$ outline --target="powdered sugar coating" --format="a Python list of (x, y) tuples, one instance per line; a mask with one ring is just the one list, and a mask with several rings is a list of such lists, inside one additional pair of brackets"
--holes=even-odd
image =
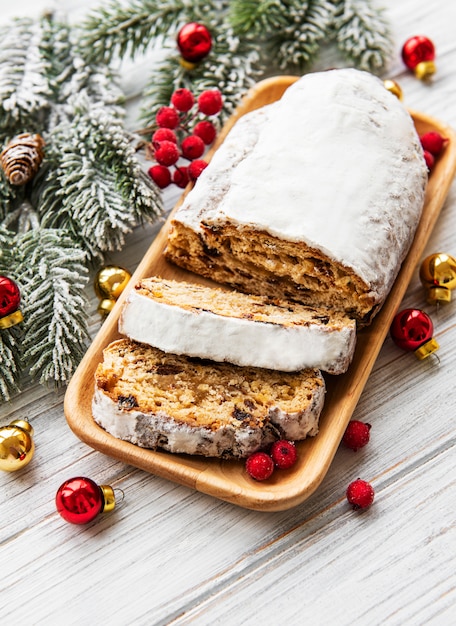
[(284, 325), (217, 315), (204, 309), (188, 309), (163, 303), (145, 295), (132, 291), (129, 295), (122, 311), (119, 323), (119, 331), (134, 340), (151, 345), (166, 352), (210, 359), (220, 362), (226, 361), (241, 366), (250, 366), (290, 372), (308, 368), (318, 368), (333, 374), (339, 374), (347, 370), (352, 358), (356, 340), (355, 325), (335, 328), (317, 322), (306, 325)]
[(351, 270), (366, 283), (376, 302), (382, 302), (390, 290), (399, 268), (411, 244), (424, 202), (427, 172), (419, 139), (410, 116), (400, 101), (385, 88), (381, 80), (367, 73), (352, 69), (344, 69), (306, 75), (289, 88), (279, 102), (247, 115), (237, 123), (174, 218), (198, 232), (202, 219), (207, 225), (222, 226), (227, 223), (266, 232), (278, 238), (294, 242), (303, 242)]

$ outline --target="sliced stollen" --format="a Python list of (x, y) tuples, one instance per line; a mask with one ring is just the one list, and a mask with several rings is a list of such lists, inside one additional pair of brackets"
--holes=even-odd
[(295, 371), (308, 368), (317, 368), (332, 374), (340, 374), (346, 371), (352, 359), (356, 341), (355, 321), (339, 313), (328, 314), (327, 310), (308, 307), (292, 302), (260, 296), (256, 296), (195, 284), (152, 277), (141, 280), (129, 294), (122, 310), (119, 321), (119, 332), (136, 341), (148, 344), (167, 352), (231, 363), (241, 366), (251, 366), (283, 371)]
[(352, 68), (307, 74), (290, 86), (279, 101), (244, 115), (234, 126), (174, 216), (169, 233), (166, 256), (176, 264), (247, 293), (263, 294), (343, 311), (363, 324), (369, 323), (384, 301), (391, 288), (412, 241), (424, 203), (427, 173), (419, 138), (410, 115), (398, 98), (388, 91), (381, 80), (366, 72)]
[(215, 363), (166, 353), (152, 347), (123, 339), (110, 344), (104, 351), (103, 361), (98, 365), (95, 376), (95, 392), (93, 400), (93, 417), (98, 424), (113, 436), (145, 448), (160, 448), (171, 452), (228, 458), (242, 458), (282, 437), (292, 440), (300, 440), (317, 433), (319, 417), (324, 404), (325, 384), (319, 370), (307, 370), (296, 373), (287, 373)]

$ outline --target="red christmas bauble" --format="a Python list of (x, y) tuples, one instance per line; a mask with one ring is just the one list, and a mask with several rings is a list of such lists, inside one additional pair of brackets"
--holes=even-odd
[(18, 285), (11, 279), (5, 276), (0, 276), (0, 329), (6, 329), (23, 321), (23, 316), (18, 307), (19, 307), (21, 297)]
[(64, 482), (57, 491), (55, 500), (57, 511), (65, 521), (75, 524), (85, 524), (93, 520), (99, 514), (105, 511), (113, 509), (115, 501), (113, 491), (110, 486), (99, 486), (91, 479), (84, 477), (75, 477)]
[(423, 79), (428, 77), (434, 73), (436, 69), (434, 61), (435, 59), (435, 47), (432, 41), (424, 36), (420, 35), (409, 38), (404, 44), (402, 48), (402, 58), (405, 64), (409, 69), (413, 70), (418, 78)]
[(421, 360), (438, 349), (438, 344), (433, 338), (433, 334), (434, 330), (431, 318), (422, 310), (409, 308), (397, 313), (393, 320), (390, 329), (391, 336), (396, 345), (405, 351), (415, 352), (416, 356)]
[(212, 37), (207, 27), (201, 23), (191, 22), (183, 26), (180, 30), (177, 36), (177, 43), (180, 53), (185, 61), (192, 63), (197, 63), (208, 55), (212, 46)]
[(11, 279), (5, 276), (0, 276), (0, 318), (4, 317), (16, 311), (19, 307), (21, 297), (18, 285)]

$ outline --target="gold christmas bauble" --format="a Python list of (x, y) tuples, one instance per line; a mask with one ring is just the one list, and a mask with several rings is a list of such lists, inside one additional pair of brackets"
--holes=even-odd
[(23, 468), (30, 462), (33, 456), (35, 448), (32, 437), (33, 433), (33, 428), (26, 420), (15, 420), (7, 426), (0, 427), (0, 470), (12, 472)]
[(94, 289), (97, 296), (100, 300), (98, 308), (98, 312), (103, 315), (107, 315), (112, 309), (115, 303), (127, 285), (131, 277), (130, 272), (124, 268), (119, 266), (109, 265), (100, 269), (97, 273), (94, 280)]
[(447, 303), (451, 301), (451, 290), (456, 287), (456, 259), (445, 253), (436, 253), (425, 258), (420, 267), (420, 279), (426, 291), (427, 301), (432, 304), (441, 303)]
[(395, 81), (391, 79), (387, 79), (383, 81), (385, 88), (398, 98), (400, 100), (404, 99), (403, 98), (403, 93), (401, 88), (399, 84)]

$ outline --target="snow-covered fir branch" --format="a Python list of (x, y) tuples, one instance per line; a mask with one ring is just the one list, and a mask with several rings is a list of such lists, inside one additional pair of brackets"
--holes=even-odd
[(32, 128), (32, 123), (36, 126), (43, 122), (52, 95), (52, 91), (48, 78), (50, 67), (49, 61), (41, 53), (43, 30), (40, 22), (27, 19), (18, 19), (3, 27), (0, 31), (0, 129), (2, 141), (18, 132)]
[[(320, 47), (334, 39), (345, 57), (355, 66), (377, 72), (385, 68), (392, 48), (388, 25), (381, 10), (374, 7), (373, 0), (236, 0), (230, 2), (209, 2), (182, 0), (167, 0), (159, 3), (154, 0), (133, 0), (121, 3), (117, 0), (110, 0), (94, 13), (82, 26), (83, 33), (82, 44), (90, 58), (110, 60), (115, 56), (132, 56), (156, 45), (169, 49), (169, 54), (152, 72), (143, 94), (143, 120), (149, 125), (159, 107), (168, 104), (172, 91), (184, 86), (194, 91), (217, 87), (224, 94), (225, 104), (220, 120), (224, 120), (235, 108), (253, 82), (274, 70), (295, 73), (308, 69), (318, 54)], [(209, 28), (213, 38), (213, 46), (208, 56), (194, 68), (182, 67), (175, 40), (180, 26), (191, 21), (201, 21)]]
[(138, 53), (143, 53), (158, 42), (162, 43), (169, 33), (176, 32), (179, 27), (190, 21), (203, 21), (210, 27), (211, 16), (224, 13), (229, 5), (228, 0), (163, 0), (159, 2), (155, 0), (131, 0), (128, 4), (122, 3), (117, 0), (112, 0), (89, 14), (82, 27), (83, 35), (81, 41), (81, 48), (90, 60), (109, 62), (115, 57), (133, 57)]
[(334, 6), (330, 0), (310, 0), (306, 3), (294, 1), (290, 3), (290, 7), (286, 14), (288, 23), (280, 30), (272, 30), (269, 45), (272, 55), (280, 69), (285, 71), (289, 68), (297, 68), (301, 71), (312, 63), (318, 54), (321, 44), (325, 39), (331, 26), (334, 15)]
[[(281, 31), (286, 28), (289, 21), (287, 17), (288, 12), (297, 2), (284, 2), (281, 0), (234, 0), (231, 2), (229, 20), (233, 27), (238, 34), (253, 36), (257, 38), (263, 39), (266, 33), (277, 31)], [(302, 12), (306, 10), (308, 2), (298, 2)]]
[(8, 401), (20, 388), (20, 380), (22, 372), (22, 363), (21, 348), (22, 330), (16, 326), (11, 328), (0, 330), (0, 397)]
[[(131, 137), (123, 128), (122, 96), (114, 72), (104, 63), (92, 63), (81, 56), (78, 30), (46, 16), (39, 20), (16, 20), (6, 26), (0, 39), (0, 150), (6, 145), (12, 135), (22, 132), (39, 133), (45, 140), (45, 157), (35, 177), (24, 186), (14, 187), (0, 171), (0, 265), (4, 274), (18, 282), (21, 292), (24, 321), (11, 328), (0, 330), (0, 399), (7, 400), (20, 386), (21, 369), (44, 384), (65, 384), (75, 370), (87, 345), (88, 306), (82, 294), (88, 275), (88, 268), (95, 257), (102, 263), (104, 251), (122, 248), (126, 234), (142, 221), (154, 221), (161, 213), (162, 201), (157, 187), (144, 173), (135, 155)], [(6, 250), (14, 251), (6, 261)]]
[(338, 47), (350, 62), (360, 69), (376, 73), (383, 71), (390, 60), (392, 48), (392, 38), (388, 22), (383, 11), (374, 7), (372, 0), (341, 0), (335, 3), (336, 9), (333, 28)]
[(119, 249), (123, 246), (126, 234), (130, 233), (140, 218), (152, 221), (158, 217), (161, 211), (161, 197), (150, 179), (141, 176), (141, 170), (128, 135), (116, 118), (102, 106), (97, 106), (82, 92), (72, 98), (73, 115), (62, 121), (52, 132), (52, 139), (46, 154), (46, 164), (37, 180), (33, 198), (43, 226), (65, 228), (71, 233), (75, 240), (79, 240), (92, 258), (105, 251)]
[(23, 358), (29, 366), (30, 374), (42, 384), (55, 384), (67, 382), (74, 371), (75, 365), (82, 357), (88, 345), (89, 337), (86, 312), (88, 304), (83, 292), (88, 280), (88, 271), (86, 265), (86, 255), (62, 229), (36, 229), (18, 238), (18, 249), (22, 260), (18, 268), (19, 279), (26, 295), (23, 308)]
[[(21, 326), (9, 327), (11, 328), (0, 329), (0, 398), (8, 399), (19, 390), (19, 386), (22, 369), (22, 361), (21, 340), (23, 332)], [(14, 270), (17, 260), (14, 255), (15, 245), (15, 236), (13, 232), (0, 225), (0, 275), (5, 275), (16, 280), (16, 273)]]
[(17, 206), (24, 196), (24, 189), (21, 187), (15, 187), (9, 183), (2, 171), (0, 171), (0, 224), (12, 210)]

